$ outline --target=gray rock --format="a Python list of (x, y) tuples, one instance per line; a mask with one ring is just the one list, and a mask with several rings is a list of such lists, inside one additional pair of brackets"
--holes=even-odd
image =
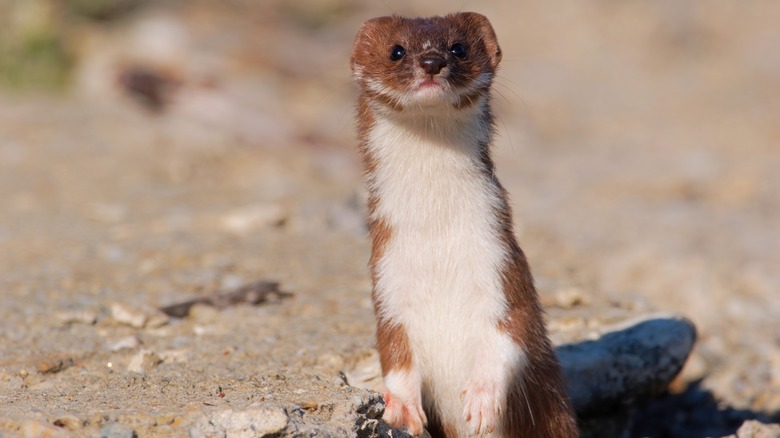
[(189, 429), (189, 435), (193, 438), (217, 437), (236, 438), (262, 437), (280, 433), (287, 427), (289, 419), (284, 407), (272, 405), (261, 405), (241, 410), (224, 410), (212, 412), (196, 421)]
[(556, 350), (567, 381), (569, 394), (575, 409), (580, 417), (600, 416), (629, 408), (638, 402), (663, 392), (682, 368), (696, 340), (696, 329), (690, 321), (681, 317), (645, 319), (620, 330), (607, 333), (595, 340), (560, 346)]

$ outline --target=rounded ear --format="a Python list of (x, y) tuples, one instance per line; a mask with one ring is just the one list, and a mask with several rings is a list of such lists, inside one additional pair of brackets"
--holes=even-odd
[(495, 69), (501, 61), (502, 53), (494, 30), (487, 17), (481, 14), (473, 12), (463, 12), (454, 15), (464, 22), (470, 31), (477, 32), (485, 46), (486, 51), (490, 59), (491, 66)]
[(372, 43), (383, 40), (377, 36), (383, 33), (387, 33), (396, 17), (390, 16), (383, 16), (370, 19), (364, 22), (358, 31), (353, 44), (353, 48), (350, 60), (350, 66), (353, 72), (355, 71), (358, 58), (363, 59), (368, 59), (366, 56), (370, 57), (372, 53), (371, 47)]

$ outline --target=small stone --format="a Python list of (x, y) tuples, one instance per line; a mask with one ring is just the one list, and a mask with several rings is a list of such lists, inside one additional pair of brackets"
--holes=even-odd
[(101, 428), (99, 434), (100, 438), (138, 438), (138, 434), (131, 427), (118, 423), (114, 422), (108, 424)]
[(298, 404), (299, 407), (304, 410), (309, 411), (315, 411), (319, 408), (319, 404), (317, 401), (313, 400), (306, 400), (299, 403)]
[(588, 304), (588, 299), (584, 292), (577, 288), (571, 287), (569, 288), (561, 289), (555, 293), (555, 305), (561, 308), (570, 308), (581, 305)]
[(39, 359), (36, 363), (36, 368), (39, 373), (44, 374), (53, 374), (64, 370), (73, 365), (74, 359), (67, 356), (50, 356)]
[(57, 312), (56, 315), (57, 320), (64, 324), (79, 323), (90, 325), (96, 324), (98, 317), (98, 313), (96, 310), (88, 309), (76, 309), (74, 310), (65, 310)]
[(126, 369), (131, 372), (144, 373), (150, 371), (162, 362), (162, 360), (157, 354), (152, 351), (144, 349), (140, 351), (132, 357)]
[(66, 415), (58, 418), (53, 422), (54, 425), (71, 431), (81, 429), (84, 425), (84, 421), (74, 416), (70, 415)]
[(118, 303), (114, 303), (111, 307), (111, 317), (118, 322), (136, 328), (158, 328), (165, 325), (169, 322), (169, 316), (165, 314), (157, 309), (149, 308), (141, 309), (124, 304)]
[(111, 351), (118, 351), (124, 349), (134, 349), (139, 347), (142, 343), (140, 339), (136, 336), (128, 336), (120, 339), (112, 343), (109, 343), (107, 347)]
[(143, 328), (147, 322), (148, 316), (140, 310), (120, 303), (115, 303), (111, 305), (111, 315), (113, 319), (122, 324), (128, 325), (135, 328)]
[(243, 234), (270, 226), (281, 226), (287, 219), (287, 214), (281, 205), (273, 203), (267, 203), (250, 206), (231, 211), (225, 214), (220, 221), (221, 227), (225, 230), (237, 234)]
[(736, 435), (732, 435), (726, 438), (780, 438), (780, 424), (765, 424), (755, 420), (749, 420), (744, 422), (737, 431)]
[(25, 438), (63, 438), (73, 436), (70, 432), (64, 429), (52, 425), (30, 420), (26, 420), (22, 422), (20, 429), (21, 436)]
[(289, 420), (284, 408), (272, 405), (261, 405), (238, 411), (230, 410), (218, 411), (196, 420), (189, 430), (190, 437), (195, 438), (218, 436), (227, 436), (239, 438), (250, 437), (262, 437), (280, 433), (286, 428)]

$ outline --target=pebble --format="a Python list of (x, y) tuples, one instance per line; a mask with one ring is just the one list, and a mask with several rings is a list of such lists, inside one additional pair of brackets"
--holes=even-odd
[(111, 305), (111, 315), (114, 320), (122, 324), (128, 325), (135, 328), (143, 328), (148, 318), (146, 314), (140, 310), (124, 304), (115, 303)]
[(554, 297), (556, 306), (565, 309), (572, 308), (576, 306), (584, 305), (589, 303), (589, 300), (587, 296), (580, 288), (570, 287), (556, 291)]
[(113, 422), (106, 425), (100, 429), (99, 434), (100, 438), (137, 438), (138, 434), (129, 426), (114, 422)]
[(157, 328), (169, 323), (169, 317), (163, 313), (155, 309), (142, 310), (122, 303), (113, 303), (110, 308), (112, 318), (119, 323), (130, 326), (134, 328)]
[(139, 347), (142, 343), (140, 339), (136, 336), (127, 336), (107, 345), (108, 349), (111, 351), (118, 351), (124, 349), (134, 349)]
[(150, 350), (143, 349), (132, 357), (126, 369), (131, 372), (144, 373), (150, 371), (162, 362), (162, 358), (154, 352)]
[(80, 323), (90, 325), (96, 324), (98, 317), (98, 311), (91, 309), (75, 309), (73, 310), (65, 310), (57, 312), (55, 316), (59, 322), (63, 324)]
[(289, 418), (283, 407), (272, 405), (262, 405), (240, 410), (224, 410), (211, 412), (197, 420), (190, 428), (189, 432), (190, 438), (202, 438), (216, 436), (226, 436), (238, 438), (261, 437), (277, 434), (281, 432), (288, 426)]
[(35, 365), (38, 372), (42, 374), (53, 374), (65, 370), (74, 364), (74, 358), (67, 356), (48, 356), (38, 360)]
[(220, 220), (221, 227), (226, 231), (237, 234), (245, 234), (253, 231), (271, 226), (281, 226), (287, 219), (287, 214), (285, 210), (281, 205), (273, 203), (266, 203), (249, 206), (234, 210), (227, 213)]
[(56, 419), (53, 423), (54, 425), (71, 431), (81, 429), (84, 425), (84, 421), (72, 415), (66, 415)]

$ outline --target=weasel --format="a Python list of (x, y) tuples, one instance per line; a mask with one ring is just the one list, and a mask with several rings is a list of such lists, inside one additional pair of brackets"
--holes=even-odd
[(357, 106), (357, 128), (368, 194), (368, 219), (372, 248), (369, 264), (373, 286), (372, 296), (377, 322), (377, 343), (386, 391), (384, 420), (393, 427), (405, 428), (413, 435), (420, 435), (426, 425), (432, 436), (457, 437), (472, 436), (573, 438), (579, 434), (559, 366), (546, 331), (543, 315), (526, 259), (515, 238), (506, 192), (497, 179), (490, 151), (495, 128), (490, 106), (491, 83), (502, 55), (489, 19), (477, 13), (458, 13), (440, 17), (423, 18), (381, 17), (366, 21), (357, 33), (351, 58), (351, 70), (360, 90)]

